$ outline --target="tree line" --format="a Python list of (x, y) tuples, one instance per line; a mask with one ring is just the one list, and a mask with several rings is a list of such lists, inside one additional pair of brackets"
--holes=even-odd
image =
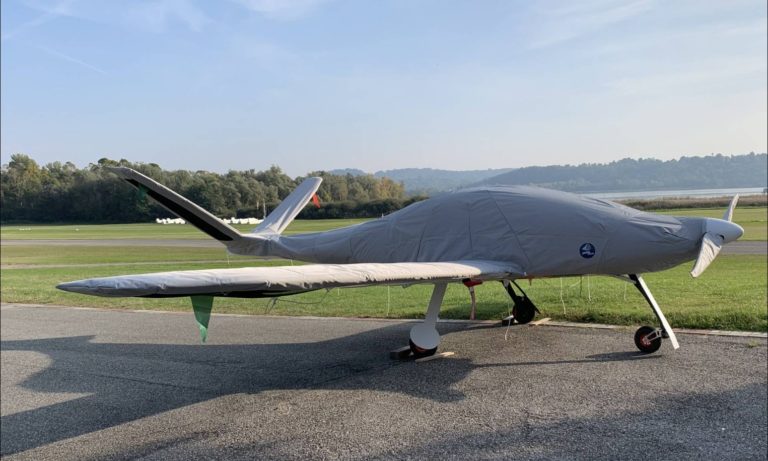
[[(170, 188), (219, 217), (263, 217), (294, 189), (305, 177), (291, 178), (275, 165), (264, 171), (231, 171), (221, 174), (205, 171), (165, 170), (155, 163), (133, 163), (123, 159), (118, 161), (104, 158), (81, 169), (70, 162), (55, 162), (40, 166), (28, 155), (14, 153), (8, 163), (2, 165), (0, 172), (0, 219), (4, 222), (41, 222), (115, 223), (146, 222), (159, 217), (171, 217), (171, 213), (124, 182), (105, 167), (124, 166), (132, 168)], [(318, 170), (307, 176), (321, 176), (323, 180), (318, 193), (322, 208), (307, 207), (300, 216), (304, 218), (349, 217), (375, 217), (400, 209), (416, 199), (406, 197), (403, 185), (388, 178), (376, 178), (371, 175), (337, 175)]]

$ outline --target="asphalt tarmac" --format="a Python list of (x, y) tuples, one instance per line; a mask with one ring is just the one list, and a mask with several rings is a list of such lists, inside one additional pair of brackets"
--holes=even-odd
[(656, 355), (639, 355), (633, 346), (632, 330), (515, 326), (508, 329), (480, 323), (440, 323), (444, 350), (456, 355), (423, 363), (392, 361), (387, 352), (404, 344), (411, 322), (376, 320), (287, 318), (213, 315), (208, 344), (200, 344), (192, 314), (35, 307), (4, 305), (1, 312), (1, 449), (4, 460), (132, 459), (171, 460), (214, 459), (727, 459), (766, 459), (768, 439), (766, 339), (680, 334), (681, 349), (673, 351), (667, 341)]

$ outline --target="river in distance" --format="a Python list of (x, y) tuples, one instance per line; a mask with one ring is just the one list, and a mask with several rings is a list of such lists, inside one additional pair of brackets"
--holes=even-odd
[(656, 190), (648, 191), (618, 192), (583, 193), (580, 195), (585, 195), (591, 197), (605, 199), (643, 199), (666, 198), (705, 198), (731, 196), (738, 194), (741, 196), (766, 194), (766, 188), (760, 187), (755, 188), (736, 188), (714, 189), (678, 190)]

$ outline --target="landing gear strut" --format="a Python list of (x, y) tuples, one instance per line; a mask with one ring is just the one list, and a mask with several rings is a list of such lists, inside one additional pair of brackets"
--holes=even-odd
[(436, 328), (440, 307), (448, 284), (444, 282), (435, 284), (426, 315), (423, 322), (413, 327), (410, 331), (410, 338), (409, 343), (411, 351), (416, 358), (434, 355), (440, 343), (440, 336)]
[[(502, 320), (503, 325), (510, 325), (514, 319), (520, 324), (526, 324), (532, 321), (538, 311), (537, 307), (534, 304), (527, 296), (520, 286), (514, 281), (509, 281), (505, 280), (502, 283), (513, 301), (512, 315)], [(522, 296), (517, 295), (515, 291), (512, 287), (513, 284), (520, 292)]]
[(655, 328), (648, 326), (643, 326), (638, 329), (635, 334), (634, 339), (636, 345), (641, 352), (648, 353), (656, 352), (660, 347), (662, 342), (662, 338), (668, 338), (672, 344), (674, 349), (679, 349), (679, 344), (674, 333), (655, 299), (648, 288), (641, 276), (634, 274), (629, 274), (629, 278), (650, 305), (660, 324), (660, 327)]

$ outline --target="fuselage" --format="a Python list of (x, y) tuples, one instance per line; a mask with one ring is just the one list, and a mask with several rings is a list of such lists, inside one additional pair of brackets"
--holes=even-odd
[(357, 225), (319, 233), (254, 239), (230, 250), (237, 253), (287, 258), (316, 263), (423, 262), (473, 260), (506, 261), (533, 277), (588, 274), (622, 274), (658, 271), (695, 259), (706, 224), (706, 218), (675, 217), (644, 212), (609, 201), (535, 187), (514, 186), (470, 189), (436, 197), (417, 203), (384, 217)]

